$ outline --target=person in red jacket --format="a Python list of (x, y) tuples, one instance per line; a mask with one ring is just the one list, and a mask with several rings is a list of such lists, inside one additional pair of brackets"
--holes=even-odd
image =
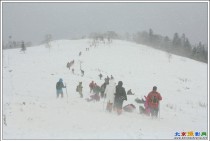
[(150, 109), (151, 115), (152, 117), (156, 117), (157, 118), (159, 110), (159, 101), (163, 99), (162, 98), (160, 94), (160, 93), (157, 92), (157, 88), (158, 87), (154, 86), (152, 91), (148, 94), (146, 101), (147, 101)]

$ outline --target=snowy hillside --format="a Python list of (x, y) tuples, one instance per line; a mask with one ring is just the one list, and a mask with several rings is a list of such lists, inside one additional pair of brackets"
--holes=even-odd
[[(3, 108), (3, 139), (174, 139), (176, 132), (187, 132), (191, 131), (198, 132), (207, 132), (207, 68), (207, 64), (174, 55), (169, 59), (169, 54), (146, 46), (124, 41), (115, 40), (110, 44), (99, 43), (97, 47), (90, 47), (92, 40), (88, 39), (82, 40), (60, 40), (51, 42), (51, 49), (46, 48), (44, 45), (27, 48), (25, 54), (18, 49), (3, 50), (2, 56), (3, 60), (2, 72), (3, 87), (2, 94), (3, 98), (2, 102)], [(89, 92), (89, 83), (93, 80), (100, 85), (104, 82), (104, 77), (113, 75), (116, 83), (121, 80), (126, 91), (131, 88), (135, 95), (128, 96), (128, 100), (124, 104), (134, 104), (137, 108), (135, 112), (131, 113), (124, 112), (119, 117), (115, 112), (107, 113), (104, 109), (106, 103), (102, 98), (100, 102), (88, 102), (84, 99), (91, 95)], [(139, 104), (134, 101), (135, 98), (141, 98), (149, 93), (154, 85), (158, 86), (158, 91), (162, 95), (163, 99), (160, 106), (160, 119), (155, 119), (139, 114), (138, 108)], [(62, 77), (67, 86), (67, 94), (64, 88), (64, 99), (56, 99), (55, 84)], [(81, 99), (75, 90), (80, 80), (83, 84), (84, 98)], [(66, 68), (66, 63), (74, 59), (75, 61), (73, 67), (75, 70), (75, 74)], [(80, 69), (81, 62), (81, 68), (85, 71), (85, 75), (81, 78)], [(102, 72), (103, 78), (101, 81), (98, 76)], [(79, 57), (79, 51), (83, 53)], [(85, 51), (87, 47), (90, 51)]]

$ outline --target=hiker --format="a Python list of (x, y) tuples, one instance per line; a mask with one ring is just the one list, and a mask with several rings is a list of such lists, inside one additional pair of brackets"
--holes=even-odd
[(115, 80), (110, 80), (109, 84), (107, 85), (104, 93), (106, 95), (107, 101), (107, 105), (106, 110), (110, 112), (112, 112), (112, 109), (114, 101), (116, 89), (116, 85), (114, 81)]
[(117, 110), (118, 115), (120, 115), (122, 113), (122, 109), (123, 101), (126, 100), (127, 102), (127, 96), (125, 90), (125, 89), (126, 88), (122, 87), (123, 83), (122, 81), (119, 81), (117, 87), (116, 85), (116, 90), (115, 99), (114, 106)]
[(74, 68), (72, 68), (72, 72), (74, 75)]
[(80, 57), (82, 53), (82, 52), (80, 50), (79, 55)]
[(101, 81), (101, 78), (104, 76), (100, 73), (99, 76)]
[(107, 76), (105, 79), (105, 83), (108, 84), (109, 84), (109, 79), (111, 79)]
[(127, 92), (127, 95), (134, 95), (134, 92), (133, 94), (130, 88)]
[(98, 96), (100, 92), (100, 87), (95, 83), (95, 88), (94, 86), (95, 92)]
[(96, 91), (96, 85), (98, 84), (94, 83), (93, 88), (93, 92), (95, 95)]
[(115, 78), (111, 75), (110, 79), (114, 79)]
[(157, 92), (157, 88), (158, 87), (154, 86), (152, 91), (148, 94), (146, 101), (146, 103), (147, 101), (150, 109), (150, 110), (152, 118), (154, 117), (157, 118), (159, 110), (159, 101), (163, 99), (162, 98), (160, 94), (160, 93)]
[(101, 98), (105, 97), (104, 96), (104, 94), (106, 87), (106, 83), (103, 83), (100, 88), (101, 90)]
[(81, 70), (81, 76), (84, 76), (84, 70)]
[[(99, 95), (100, 91), (100, 88), (95, 82), (93, 89), (93, 93), (97, 95), (97, 97), (101, 98), (100, 97)], [(99, 98), (99, 100), (100, 100), (100, 99)]]
[(90, 93), (91, 93), (93, 89), (95, 84), (94, 85), (94, 81), (92, 81), (89, 85), (90, 89)]
[(66, 67), (69, 68), (70, 71), (70, 63), (68, 62)]
[(56, 89), (57, 97), (58, 99), (60, 94), (61, 94), (61, 98), (63, 98), (63, 92), (62, 88), (66, 88), (66, 86), (64, 86), (62, 78), (60, 78), (58, 82), (56, 84)]
[[(90, 84), (90, 86), (93, 86), (93, 93), (95, 94), (90, 95), (90, 98), (86, 98), (86, 99), (88, 102), (92, 101), (96, 102), (100, 101), (100, 95), (99, 97), (100, 88), (96, 83), (94, 84), (93, 80)], [(92, 90), (91, 89), (91, 91), (92, 91)]]
[(131, 104), (129, 104), (123, 107), (123, 109), (124, 111), (128, 112), (132, 112), (136, 109), (135, 105)]
[(79, 84), (76, 89), (77, 92), (79, 92), (81, 98), (83, 98), (82, 90), (83, 86), (82, 87), (82, 82), (79, 82)]
[(72, 60), (69, 64), (69, 68), (74, 64), (74, 60)]

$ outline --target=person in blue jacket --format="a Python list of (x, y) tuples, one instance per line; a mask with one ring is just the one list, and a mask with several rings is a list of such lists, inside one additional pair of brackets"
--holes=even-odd
[(61, 98), (63, 98), (63, 92), (62, 88), (66, 88), (66, 86), (64, 86), (62, 78), (60, 78), (58, 82), (56, 84), (56, 89), (57, 97), (58, 99), (60, 94), (61, 94)]

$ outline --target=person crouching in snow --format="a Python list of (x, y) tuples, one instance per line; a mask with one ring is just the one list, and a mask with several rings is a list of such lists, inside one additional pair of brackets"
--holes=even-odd
[(127, 92), (127, 95), (134, 95), (134, 92), (133, 94), (130, 88)]
[(89, 97), (91, 98), (86, 98), (87, 103), (88, 102), (93, 101), (95, 102), (100, 101), (100, 96), (96, 94), (94, 94)]
[(139, 106), (139, 110), (140, 114), (144, 114), (148, 116), (150, 116), (150, 110), (149, 105), (147, 99), (147, 98), (148, 97), (144, 96), (146, 100), (142, 100), (144, 101), (144, 108), (143, 106)]
[(122, 87), (123, 83), (122, 81), (119, 81), (117, 86), (116, 87), (115, 101), (114, 106), (116, 107), (118, 115), (120, 115), (122, 113), (122, 109), (123, 101), (126, 100), (127, 102), (127, 97), (126, 92), (124, 87)]
[(116, 91), (116, 85), (113, 79), (111, 80), (110, 80), (108, 85), (107, 85), (104, 93), (106, 98), (107, 98), (107, 103), (106, 110), (110, 112), (112, 112), (112, 109), (114, 101), (115, 95), (114, 95)]
[(56, 84), (56, 89), (57, 97), (58, 99), (60, 94), (61, 94), (61, 98), (63, 98), (63, 92), (62, 88), (66, 88), (66, 86), (64, 86), (63, 82), (64, 81), (60, 78), (58, 82)]
[(149, 106), (152, 118), (154, 117), (157, 118), (159, 110), (159, 101), (163, 99), (162, 98), (160, 94), (160, 93), (157, 92), (157, 88), (158, 87), (154, 86), (152, 91), (148, 94), (147, 98), (146, 102), (147, 101)]

